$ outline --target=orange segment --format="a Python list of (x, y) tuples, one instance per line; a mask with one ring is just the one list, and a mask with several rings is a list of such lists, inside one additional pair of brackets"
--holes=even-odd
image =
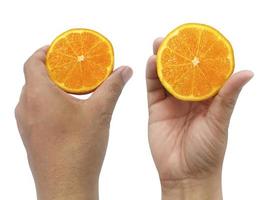
[(160, 46), (157, 55), (157, 73), (162, 84), (170, 94), (179, 99), (190, 101), (198, 101), (206, 99), (215, 95), (232, 73), (234, 69), (234, 56), (232, 47), (229, 41), (218, 31), (208, 25), (191, 23), (180, 26), (168, 34)]
[(49, 76), (54, 83), (66, 92), (77, 94), (83, 94), (91, 92), (95, 89), (109, 76), (113, 69), (114, 59), (113, 47), (109, 40), (99, 33), (88, 29), (72, 29), (65, 32), (58, 36), (52, 43), (47, 53), (46, 64)]

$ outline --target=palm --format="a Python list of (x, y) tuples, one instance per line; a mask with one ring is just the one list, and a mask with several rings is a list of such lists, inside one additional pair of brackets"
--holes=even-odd
[[(147, 73), (148, 104), (149, 108), (149, 141), (153, 157), (161, 179), (166, 180), (175, 180), (187, 178), (192, 178), (207, 174), (220, 169), (223, 159), (227, 141), (227, 131), (230, 118), (236, 100), (242, 86), (252, 77), (252, 73), (244, 72), (234, 74), (224, 87), (215, 98), (200, 102), (187, 102), (178, 100), (166, 93), (159, 81), (157, 75), (156, 70), (155, 55), (148, 60)], [(160, 41), (154, 42), (154, 54), (157, 51)]]
[(153, 156), (161, 177), (163, 179), (182, 179), (189, 176), (196, 176), (210, 171), (214, 169), (219, 165), (224, 153), (226, 145), (226, 134), (220, 132), (223, 128), (218, 129), (217, 127), (210, 125), (212, 124), (206, 116), (209, 107), (210, 101), (202, 102), (185, 102), (179, 101), (173, 97), (169, 96), (165, 98), (165, 99), (150, 106), (149, 136), (149, 140)]

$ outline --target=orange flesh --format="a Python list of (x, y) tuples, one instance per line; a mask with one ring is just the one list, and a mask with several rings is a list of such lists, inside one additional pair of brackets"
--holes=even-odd
[(197, 101), (206, 99), (216, 94), (232, 73), (234, 68), (234, 62), (233, 51), (231, 45), (225, 37), (216, 30), (207, 25), (197, 24), (185, 24), (172, 31), (164, 40), (159, 49), (157, 56), (157, 70), (159, 78), (165, 88), (174, 96), (179, 99), (193, 101)]
[(112, 45), (104, 36), (94, 31), (86, 29), (72, 29), (62, 34), (56, 38), (48, 50), (46, 64), (48, 72), (54, 83), (67, 92), (71, 93), (80, 94), (89, 93), (101, 84), (106, 79), (113, 69), (114, 58)]

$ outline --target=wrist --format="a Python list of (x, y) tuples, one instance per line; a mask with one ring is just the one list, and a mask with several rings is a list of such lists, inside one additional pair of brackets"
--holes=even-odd
[(38, 185), (36, 185), (37, 193), (37, 199), (40, 200), (92, 200), (97, 200), (99, 199), (98, 182), (90, 183), (91, 184), (78, 183), (75, 181), (68, 180), (70, 181), (64, 182), (54, 182), (53, 184), (49, 183), (48, 183), (46, 187), (42, 186), (43, 187), (38, 187)]
[(162, 194), (162, 200), (200, 200), (198, 199), (205, 200), (222, 200), (221, 176), (219, 175), (220, 176), (215, 176), (207, 178), (200, 178), (196, 179), (190, 178), (179, 180), (161, 180)]

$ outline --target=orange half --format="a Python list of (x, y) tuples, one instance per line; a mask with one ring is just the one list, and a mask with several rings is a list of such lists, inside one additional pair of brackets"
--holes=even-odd
[(234, 71), (234, 55), (232, 47), (229, 41), (218, 31), (210, 26), (202, 24), (190, 23), (189, 24), (185, 24), (178, 27), (168, 34), (160, 46), (157, 55), (157, 70), (158, 76), (162, 84), (170, 94), (179, 99), (189, 101), (199, 101), (207, 99), (215, 95)]
[(58, 36), (52, 43), (47, 53), (46, 62), (46, 66), (50, 77), (55, 84), (68, 93), (81, 94), (89, 93), (95, 89), (110, 75), (113, 70), (114, 60), (114, 56), (112, 44), (106, 37), (95, 31), (87, 29), (71, 29)]

